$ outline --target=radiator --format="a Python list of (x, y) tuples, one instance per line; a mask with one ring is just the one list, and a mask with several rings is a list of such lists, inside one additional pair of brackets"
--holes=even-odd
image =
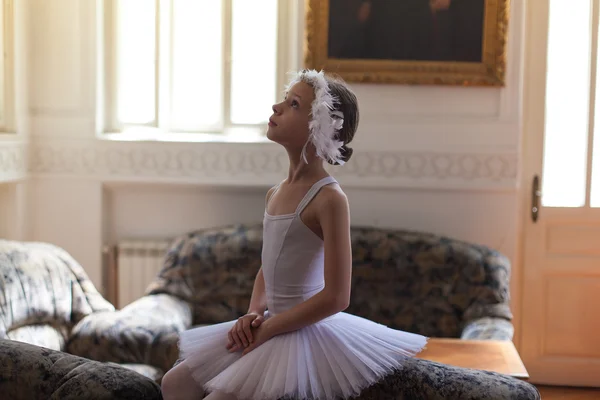
[(143, 296), (146, 289), (162, 268), (166, 253), (171, 241), (166, 239), (151, 240), (141, 239), (121, 240), (115, 246), (105, 247), (105, 297), (118, 309), (122, 308)]

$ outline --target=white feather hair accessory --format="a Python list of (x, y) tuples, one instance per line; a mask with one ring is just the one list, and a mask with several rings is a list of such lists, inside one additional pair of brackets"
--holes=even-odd
[(322, 71), (310, 70), (303, 70), (297, 74), (293, 80), (287, 85), (286, 92), (294, 85), (299, 82), (305, 82), (313, 87), (315, 95), (315, 99), (312, 103), (311, 118), (309, 125), (309, 138), (302, 151), (302, 157), (307, 164), (306, 153), (306, 147), (310, 141), (315, 146), (317, 155), (324, 160), (343, 165), (344, 161), (341, 158), (341, 149), (344, 143), (337, 138), (337, 134), (342, 127), (344, 120), (344, 116), (342, 112), (335, 109), (335, 105), (339, 100), (329, 92), (329, 85)]

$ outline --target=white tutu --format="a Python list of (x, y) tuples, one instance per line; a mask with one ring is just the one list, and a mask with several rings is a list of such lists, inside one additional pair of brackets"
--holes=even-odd
[(346, 313), (340, 313), (303, 329), (274, 337), (243, 357), (240, 352), (230, 354), (226, 348), (228, 340), (227, 333), (236, 321), (191, 329), (182, 333), (180, 343), (181, 357), (190, 369), (196, 382), (209, 392), (217, 390), (233, 394), (240, 399), (278, 399), (285, 396), (307, 399), (322, 399), (349, 398), (358, 395), (365, 388), (373, 384), (396, 369), (401, 368), (403, 359), (413, 356), (422, 350), (427, 340), (425, 336), (395, 330), (369, 320)]

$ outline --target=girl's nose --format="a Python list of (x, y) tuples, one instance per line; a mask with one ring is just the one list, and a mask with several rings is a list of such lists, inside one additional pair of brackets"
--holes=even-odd
[(273, 112), (276, 114), (280, 114), (280, 109), (279, 104), (274, 104), (272, 107)]

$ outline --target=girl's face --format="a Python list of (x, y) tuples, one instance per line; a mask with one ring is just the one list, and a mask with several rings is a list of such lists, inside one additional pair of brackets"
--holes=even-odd
[(309, 134), (309, 128), (310, 114), (312, 107), (312, 103), (315, 98), (314, 90), (311, 85), (304, 82), (297, 82), (287, 93), (284, 101), (273, 106), (273, 114), (270, 119), (267, 133), (267, 137), (271, 140), (284, 146), (289, 149), (297, 150), (301, 150), (307, 141)]

